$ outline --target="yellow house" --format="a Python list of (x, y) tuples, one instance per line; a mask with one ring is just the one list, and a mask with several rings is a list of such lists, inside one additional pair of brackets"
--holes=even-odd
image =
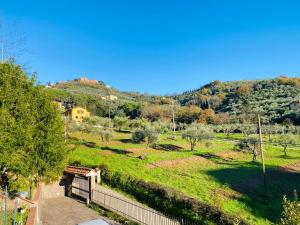
[(84, 118), (86, 118), (90, 116), (90, 112), (89, 112), (85, 109), (81, 107), (75, 107), (71, 109), (64, 114), (69, 117), (72, 121), (81, 122), (82, 122)]

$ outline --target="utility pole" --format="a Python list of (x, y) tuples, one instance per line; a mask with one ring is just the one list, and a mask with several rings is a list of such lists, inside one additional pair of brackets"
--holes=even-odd
[(65, 144), (67, 141), (68, 132), (67, 121), (67, 115), (64, 115), (64, 130)]
[(174, 101), (172, 98), (172, 114), (173, 128), (173, 132), (175, 138), (176, 125), (175, 122), (175, 116), (174, 105)]
[(259, 140), (259, 144), (261, 156), (262, 162), (263, 178), (264, 182), (265, 196), (267, 193), (267, 187), (266, 178), (265, 161), (264, 157), (263, 140), (262, 136), (261, 121), (259, 113), (258, 115), (258, 128)]

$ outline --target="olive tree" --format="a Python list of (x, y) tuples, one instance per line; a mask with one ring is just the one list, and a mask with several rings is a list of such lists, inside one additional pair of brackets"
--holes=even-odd
[(160, 133), (157, 129), (157, 128), (150, 125), (151, 126), (147, 126), (145, 130), (145, 136), (147, 140), (147, 145), (150, 146), (155, 146), (158, 142), (160, 137)]
[(256, 161), (259, 150), (259, 142), (258, 138), (257, 138), (253, 136), (250, 136), (240, 140), (235, 146), (236, 150), (246, 152), (250, 152), (252, 155), (253, 156), (252, 161), (254, 162)]
[(280, 135), (280, 136), (277, 141), (283, 148), (284, 155), (287, 156), (287, 149), (289, 145), (292, 145), (297, 143), (297, 140), (294, 135), (288, 134), (283, 134), (285, 135)]
[(118, 128), (119, 131), (121, 131), (124, 126), (128, 123), (128, 118), (126, 117), (122, 117), (116, 116), (115, 118), (114, 116), (113, 122), (115, 127)]
[(112, 139), (113, 135), (113, 133), (111, 129), (102, 127), (103, 126), (94, 126), (91, 132), (92, 133), (97, 136), (100, 136), (101, 141), (104, 142), (108, 142)]
[(186, 140), (190, 143), (190, 148), (192, 152), (195, 148), (198, 142), (202, 142), (201, 141), (210, 139), (214, 137), (214, 133), (212, 129), (206, 126), (200, 125), (201, 124), (196, 124), (194, 123), (187, 127), (182, 133), (182, 138)]

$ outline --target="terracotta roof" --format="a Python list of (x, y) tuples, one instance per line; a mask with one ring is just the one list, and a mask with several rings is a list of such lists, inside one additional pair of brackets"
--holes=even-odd
[(74, 174), (83, 176), (87, 176), (91, 173), (89, 172), (96, 172), (91, 168), (84, 167), (74, 166), (69, 166), (63, 171), (67, 173)]

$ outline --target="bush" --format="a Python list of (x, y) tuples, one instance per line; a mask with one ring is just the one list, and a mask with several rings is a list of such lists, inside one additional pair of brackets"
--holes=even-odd
[(143, 130), (136, 130), (132, 135), (132, 142), (136, 143), (140, 143), (144, 141), (146, 136), (145, 133), (145, 131)]
[(280, 225), (299, 225), (300, 223), (300, 202), (297, 197), (297, 193), (295, 191), (295, 197), (293, 201), (287, 199), (285, 195), (283, 198), (283, 209), (282, 216), (281, 220)]
[(158, 142), (159, 140), (160, 134), (155, 127), (151, 126), (148, 126), (145, 130), (145, 136), (147, 139), (147, 145), (150, 146), (155, 146)]

